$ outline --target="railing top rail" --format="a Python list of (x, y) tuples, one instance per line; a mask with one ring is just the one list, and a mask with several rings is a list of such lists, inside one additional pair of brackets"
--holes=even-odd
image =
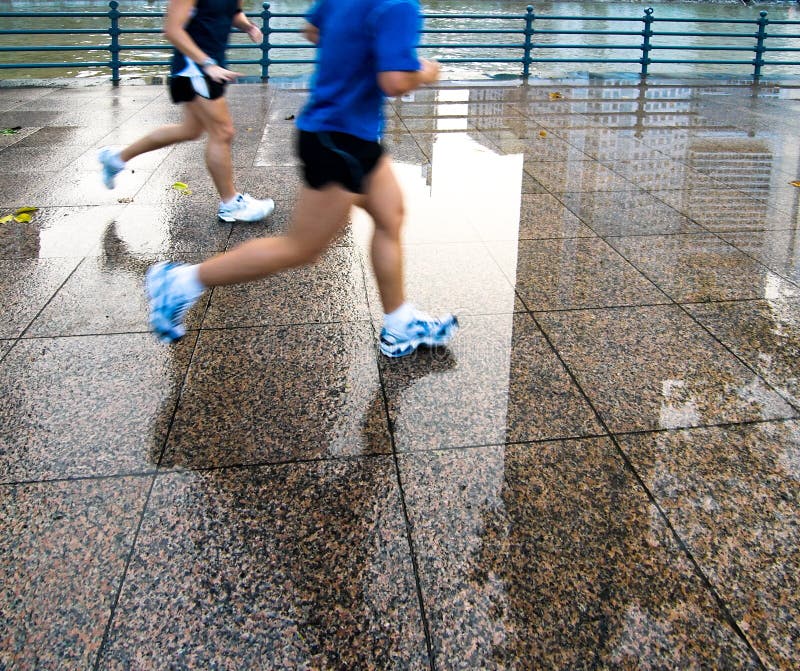
[(58, 12), (0, 12), (0, 18), (77, 18), (81, 18), (85, 17), (96, 18), (108, 18), (108, 12), (65, 12), (62, 11)]

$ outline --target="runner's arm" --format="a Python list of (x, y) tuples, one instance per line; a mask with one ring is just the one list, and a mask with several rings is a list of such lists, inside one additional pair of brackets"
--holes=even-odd
[(191, 17), (196, 4), (196, 0), (169, 0), (164, 28), (164, 34), (167, 39), (175, 48), (200, 66), (204, 73), (217, 82), (236, 80), (237, 73), (217, 65), (202, 66), (203, 62), (210, 57), (198, 46), (185, 29)]
[(243, 10), (240, 1), (239, 6), (239, 11), (234, 15), (233, 22), (233, 26), (246, 33), (254, 43), (260, 44), (263, 40), (263, 35), (260, 29), (248, 19)]
[(318, 44), (320, 32), (318, 27), (310, 23), (305, 23), (303, 30), (303, 35), (307, 40), (313, 44)]
[(201, 64), (209, 55), (202, 51), (187, 32), (185, 28), (191, 17), (196, 4), (196, 0), (169, 0), (164, 27), (164, 34), (166, 38), (175, 48), (197, 64)]
[(433, 83), (439, 79), (440, 66), (438, 62), (425, 59), (420, 59), (421, 69), (416, 71), (388, 71), (378, 73), (378, 84), (385, 94), (390, 97), (398, 96), (414, 90), (423, 85)]

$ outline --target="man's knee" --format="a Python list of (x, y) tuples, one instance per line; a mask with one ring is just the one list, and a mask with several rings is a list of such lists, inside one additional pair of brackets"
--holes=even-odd
[(232, 123), (225, 122), (215, 125), (213, 129), (209, 132), (217, 141), (230, 144), (233, 140), (235, 133), (235, 131)]
[(401, 199), (399, 201), (388, 206), (383, 207), (376, 211), (372, 214), (376, 229), (390, 236), (399, 236), (402, 228), (405, 217), (405, 208)]

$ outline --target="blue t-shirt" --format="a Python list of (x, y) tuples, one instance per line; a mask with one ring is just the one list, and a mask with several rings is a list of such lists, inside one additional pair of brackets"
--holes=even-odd
[(298, 118), (297, 127), (305, 131), (339, 131), (370, 141), (379, 140), (383, 127), (383, 106), (385, 95), (378, 85), (377, 73), (391, 71), (416, 71), (421, 68), (416, 53), (421, 20), (418, 0), (319, 0), (307, 15), (308, 21), (319, 29), (318, 60), (309, 100)]
[[(185, 28), (187, 32), (200, 49), (224, 67), (226, 62), (226, 56), (225, 52), (232, 27), (233, 19), (238, 10), (238, 0), (197, 0), (193, 13)], [(171, 73), (174, 77), (190, 63), (189, 59), (175, 48), (171, 65)]]

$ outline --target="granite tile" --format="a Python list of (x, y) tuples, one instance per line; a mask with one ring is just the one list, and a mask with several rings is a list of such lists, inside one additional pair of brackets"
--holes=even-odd
[(157, 478), (100, 663), (103, 669), (166, 668), (430, 669), (394, 463), (389, 457), (167, 475)]
[(10, 669), (38, 669), (93, 668), (110, 615), (150, 484), (150, 478), (115, 478), (107, 479), (23, 484), (0, 487), (0, 548), (3, 556), (0, 619), (0, 667)]
[(546, 310), (651, 303), (663, 303), (669, 301), (658, 289), (605, 242), (598, 238), (567, 238), (569, 239), (520, 240), (518, 244), (503, 242), (489, 243), (491, 251), (529, 310)]
[(296, 200), (303, 184), (303, 178), (297, 166), (277, 166), (261, 167), (257, 166), (248, 170), (239, 172), (239, 189), (259, 198), (271, 198), (277, 202), (292, 203)]
[(655, 190), (650, 193), (702, 226), (706, 230), (717, 233), (745, 231), (755, 231), (777, 229), (787, 229), (793, 226), (793, 217), (770, 207), (765, 203), (751, 197), (743, 191), (734, 189), (699, 189), (688, 191), (676, 191), (668, 192)]
[(117, 474), (151, 469), (158, 461), (186, 371), (195, 338), (187, 338), (175, 347), (165, 347), (148, 334), (19, 340), (0, 365), (0, 394), (5, 401), (0, 406), (0, 441), (4, 446), (0, 461), (1, 482)]
[(25, 105), (14, 108), (16, 109), (0, 111), (0, 128), (31, 127), (44, 127), (50, 125), (66, 125), (57, 123), (56, 120), (60, 115), (60, 111), (33, 111), (27, 108), (29, 106)]
[(608, 240), (616, 250), (670, 297), (679, 302), (694, 302), (735, 299), (758, 298), (763, 297), (767, 287), (782, 284), (781, 293), (788, 295), (797, 294), (797, 288), (788, 284), (764, 266), (714, 235), (702, 234), (616, 238)]
[(585, 439), (521, 446), (492, 447), (399, 456), (401, 479), (409, 515), (436, 667), (496, 669), (687, 668), (718, 668), (759, 669), (759, 664), (732, 627), (655, 508), (627, 470), (608, 439)]
[[(219, 194), (210, 175), (202, 161), (192, 162), (181, 160), (180, 152), (185, 148), (179, 147), (151, 173), (146, 182), (136, 195), (135, 200), (137, 204), (150, 206), (193, 202), (198, 201), (214, 207), (213, 216), (220, 201)], [(173, 187), (176, 182), (186, 183), (190, 192), (186, 193)], [(239, 176), (234, 170), (234, 179), (240, 191), (245, 191), (241, 187)], [(131, 163), (139, 159), (137, 156)]]
[(701, 232), (701, 228), (671, 207), (649, 194), (641, 191), (626, 191), (609, 193), (565, 193), (558, 196), (561, 201), (596, 233), (603, 236), (614, 235), (644, 235)]
[(163, 462), (167, 466), (200, 467), (314, 459), (390, 452), (390, 442), (377, 367), (374, 336), (368, 323), (202, 332), (172, 426)]
[(381, 358), (380, 365), (396, 447), (400, 451), (588, 435), (601, 433), (602, 429), (585, 400), (531, 318), (527, 314), (461, 318), (461, 329), (447, 349), (420, 350), (410, 357), (393, 360)]
[(3, 178), (0, 182), (0, 202), (13, 211), (14, 207), (35, 205), (40, 206), (41, 202), (34, 199), (37, 186), (43, 181), (52, 179), (52, 175), (48, 175), (44, 172), (35, 174), (20, 172), (3, 171)]
[(526, 171), (522, 174), (521, 194), (541, 194), (548, 193), (548, 189), (535, 179)]
[(501, 227), (494, 224), (481, 228), (480, 233), (485, 240), (547, 239), (552, 238), (594, 237), (595, 233), (551, 194), (523, 194), (521, 198), (518, 227), (509, 226)]
[(0, 149), (10, 147), (19, 143), (29, 136), (42, 129), (35, 127), (20, 127), (12, 131), (12, 133), (0, 135)]
[(796, 284), (800, 283), (800, 264), (797, 253), (798, 239), (798, 231), (795, 227), (787, 230), (773, 231), (740, 231), (719, 233), (721, 237), (739, 250), (760, 262), (772, 271)]
[(297, 158), (296, 143), (297, 129), (292, 125), (269, 124), (264, 129), (254, 160), (254, 165), (258, 167), (285, 166), (299, 166), (301, 161)]
[(420, 144), (414, 135), (410, 135), (408, 131), (401, 129), (394, 132), (387, 132), (382, 139), (382, 143), (386, 151), (395, 163), (400, 163), (418, 166), (427, 165), (432, 151), (430, 145), (424, 142)]
[[(524, 308), (517, 298), (513, 287), (482, 243), (455, 243), (449, 244), (404, 245), (404, 269), (406, 294), (409, 300), (426, 312), (437, 315), (451, 313), (456, 315), (495, 314), (509, 313)], [(384, 315), (371, 265), (366, 260), (368, 281), (369, 301), (372, 316), (378, 324)]]
[(639, 187), (595, 161), (584, 161), (571, 160), (562, 162), (527, 163), (524, 170), (533, 178), (543, 185), (548, 191), (560, 193), (569, 192), (596, 192), (637, 191)]
[(363, 272), (357, 249), (344, 247), (331, 247), (317, 264), (288, 270), (255, 282), (214, 288), (203, 324), (204, 328), (344, 322), (367, 320), (369, 316)]
[(537, 318), (559, 354), (612, 432), (665, 429), (780, 418), (795, 417), (795, 411), (758, 376), (748, 369), (678, 307), (656, 306), (539, 314)]
[(85, 151), (84, 147), (69, 145), (57, 145), (46, 147), (20, 147), (18, 143), (0, 150), (0, 161), (13, 167), (17, 173), (53, 173), (61, 170), (74, 163), (75, 159)]
[(20, 204), (30, 204), (40, 207), (99, 205), (112, 205), (122, 202), (127, 202), (135, 197), (150, 175), (146, 170), (124, 171), (117, 176), (115, 190), (109, 190), (103, 185), (99, 169), (76, 170), (71, 167), (60, 172), (56, 175), (43, 175), (37, 178), (34, 174), (27, 174), (32, 186), (26, 196), (29, 202)]
[(700, 566), (767, 667), (778, 669), (793, 669), (800, 653), (800, 529), (797, 522), (797, 507), (800, 496), (797, 465), (800, 458), (800, 423), (792, 421), (766, 423), (740, 427), (697, 429), (622, 437), (620, 444)]
[(39, 98), (47, 97), (57, 93), (63, 92), (52, 87), (30, 88), (11, 86), (3, 88), (3, 95), (0, 101), (0, 110), (6, 111), (25, 104), (30, 103)]
[[(122, 205), (104, 207), (58, 207), (41, 209), (31, 214), (31, 221), (26, 223), (10, 222), (0, 227), (0, 258), (9, 259), (35, 259), (71, 257), (82, 257), (97, 247), (107, 226), (123, 209)], [(13, 213), (15, 208), (8, 208), (8, 213)], [(0, 212), (6, 211), (0, 207)]]
[(588, 160), (590, 158), (580, 148), (573, 145), (556, 134), (536, 125), (535, 127), (527, 129), (523, 132), (522, 137), (518, 137), (500, 140), (492, 137), (492, 141), (502, 154), (523, 153), (526, 168), (529, 163), (546, 162), (563, 162)]
[(665, 160), (666, 156), (658, 149), (645, 144), (625, 131), (612, 131), (605, 132), (601, 129), (593, 129), (589, 131), (571, 131), (565, 136), (567, 140), (578, 147), (589, 156), (610, 166), (610, 162), (626, 161), (631, 162)]
[(800, 406), (800, 299), (779, 296), (764, 300), (710, 303), (684, 305), (685, 309), (722, 342), (795, 406)]
[(18, 337), (47, 303), (78, 264), (79, 259), (0, 259), (0, 337)]
[[(159, 259), (151, 257), (130, 255), (100, 256), (87, 257), (59, 290), (31, 324), (24, 335), (34, 337), (136, 332), (148, 332), (148, 303), (144, 288), (144, 278), (147, 268)], [(185, 324), (189, 330), (198, 328), (209, 298), (207, 293), (186, 313)], [(200, 256), (183, 255), (179, 260), (185, 262), (198, 262), (202, 260)]]
[(662, 190), (701, 190), (719, 188), (722, 183), (713, 177), (691, 167), (685, 163), (662, 156), (653, 158), (634, 160), (608, 160), (603, 163), (614, 172), (635, 183), (639, 188), (647, 190), (657, 189)]
[(220, 252), (226, 248), (231, 229), (231, 224), (219, 221), (217, 216), (218, 200), (202, 200), (192, 195), (181, 195), (176, 191), (176, 198), (154, 206), (145, 199), (136, 198), (134, 202), (127, 205), (105, 228), (95, 253), (102, 256), (159, 255), (175, 256), (196, 253), (208, 256), (213, 252)]
[(15, 340), (8, 339), (0, 340), (0, 362), (2, 362), (3, 357), (8, 353), (15, 343)]

